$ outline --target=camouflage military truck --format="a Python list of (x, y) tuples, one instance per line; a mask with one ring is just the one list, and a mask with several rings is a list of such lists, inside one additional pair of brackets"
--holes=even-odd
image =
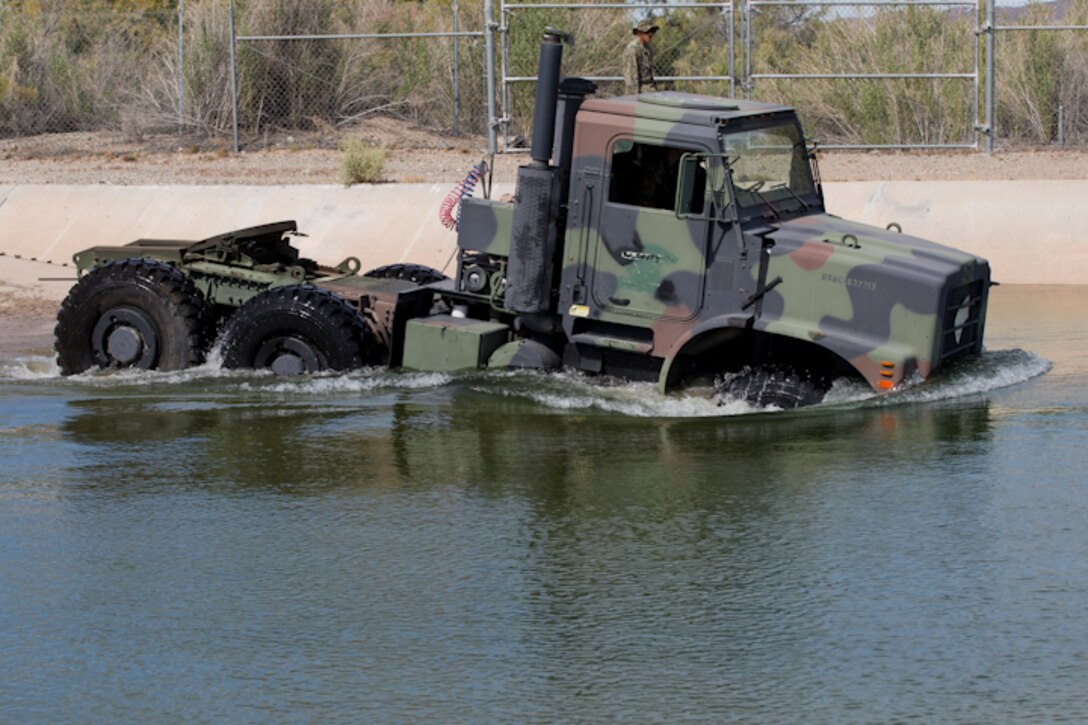
[(97, 367), (175, 369), (200, 363), (217, 338), (228, 368), (267, 368), (286, 374), (380, 365), (442, 371), (481, 367), (561, 368), (657, 382), (662, 392), (697, 382), (713, 382), (721, 396), (786, 407), (818, 402), (837, 377), (861, 377), (877, 392), (891, 391), (910, 377), (925, 378), (959, 357), (981, 353), (989, 278), (989, 264), (979, 257), (901, 233), (848, 221), (826, 213), (817, 168), (793, 108), (674, 92), (605, 99), (593, 98), (595, 85), (581, 78), (559, 79), (562, 40), (549, 32), (543, 41), (530, 160), (519, 169), (514, 200), (467, 198), (461, 202), (456, 276), (452, 279), (424, 266), (396, 265), (361, 274), (358, 259), (329, 268), (302, 257), (292, 243), (293, 221), (240, 230), (201, 241), (138, 240), (126, 246), (91, 248), (74, 256), (82, 276), (59, 310), (55, 344), (61, 370), (68, 375)]

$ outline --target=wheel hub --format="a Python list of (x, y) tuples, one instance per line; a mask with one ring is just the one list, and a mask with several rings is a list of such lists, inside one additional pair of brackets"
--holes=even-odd
[(278, 337), (264, 343), (259, 349), (253, 364), (257, 368), (269, 368), (277, 375), (288, 376), (321, 371), (326, 368), (317, 350), (307, 341), (293, 337)]
[(139, 333), (131, 327), (125, 326), (118, 326), (110, 333), (107, 342), (107, 351), (110, 357), (126, 365), (131, 364), (143, 352), (143, 341)]
[(118, 306), (103, 313), (92, 332), (92, 347), (96, 357), (108, 367), (134, 367), (145, 370), (153, 368), (158, 358), (160, 344), (156, 326), (147, 314), (138, 308), (127, 306)]

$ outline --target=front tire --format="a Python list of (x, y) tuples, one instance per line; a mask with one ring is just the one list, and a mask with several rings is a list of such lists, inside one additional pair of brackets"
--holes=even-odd
[(328, 291), (307, 284), (274, 288), (261, 293), (241, 306), (228, 321), (223, 332), (223, 365), (228, 368), (270, 369), (280, 375), (349, 370), (363, 366), (368, 333), (365, 323), (357, 311), (342, 298)]
[(824, 381), (803, 372), (787, 368), (762, 367), (758, 368), (747, 368), (739, 373), (724, 376), (715, 384), (719, 406), (738, 399), (758, 408), (776, 407), (785, 410), (816, 404), (822, 401), (828, 388)]
[(77, 374), (93, 368), (129, 368), (170, 371), (198, 365), (204, 360), (211, 318), (207, 304), (190, 279), (170, 265), (160, 262), (136, 258), (109, 262), (85, 274), (73, 288), (60, 308), (54, 333), (58, 365), (64, 375)]

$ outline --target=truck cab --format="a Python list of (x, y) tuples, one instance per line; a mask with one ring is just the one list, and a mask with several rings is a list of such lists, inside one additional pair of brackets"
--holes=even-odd
[(662, 360), (696, 321), (732, 312), (746, 317), (745, 304), (759, 289), (761, 239), (757, 234), (770, 217), (779, 219), (824, 209), (796, 113), (786, 107), (661, 91), (636, 97), (587, 101), (578, 113), (560, 303), (568, 336), (577, 343), (622, 347), (636, 345), (623, 338), (642, 339), (638, 349)]
[(593, 85), (579, 78), (556, 83), (553, 105), (539, 94), (535, 129), (543, 125), (549, 145), (534, 139), (533, 160), (520, 169), (514, 201), (463, 200), (457, 290), (487, 297), (490, 317), (508, 317), (522, 343), (546, 347), (556, 355), (531, 358), (582, 370), (656, 381), (663, 391), (698, 379), (740, 379), (744, 398), (755, 387), (807, 386), (818, 399), (839, 376), (863, 377), (877, 392), (887, 392), (915, 375), (924, 378), (944, 363), (981, 349), (990, 268), (984, 259), (902, 233), (894, 224), (885, 229), (843, 220), (826, 212), (818, 171), (794, 109), (778, 105), (674, 92), (604, 99), (592, 98)]

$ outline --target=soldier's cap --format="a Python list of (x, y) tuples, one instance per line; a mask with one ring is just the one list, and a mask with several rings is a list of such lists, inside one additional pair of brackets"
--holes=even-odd
[(637, 24), (633, 29), (632, 33), (644, 32), (653, 34), (659, 30), (659, 26), (655, 24), (653, 20), (649, 19), (644, 19)]

